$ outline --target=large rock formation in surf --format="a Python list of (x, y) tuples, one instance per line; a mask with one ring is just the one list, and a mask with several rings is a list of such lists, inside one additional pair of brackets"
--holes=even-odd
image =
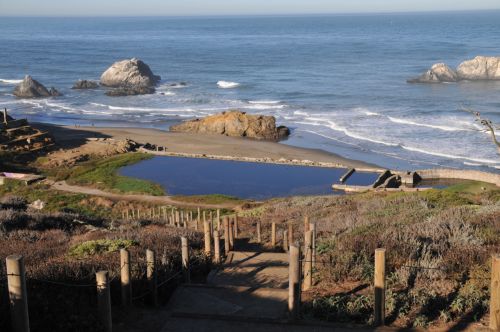
[(120, 88), (127, 88), (131, 89), (136, 88), (153, 87), (160, 81), (161, 77), (153, 74), (149, 66), (142, 61), (136, 58), (133, 58), (129, 60), (124, 60), (116, 62), (101, 75), (100, 82), (104, 86)]
[(61, 95), (56, 89), (52, 87), (48, 89), (42, 84), (35, 80), (30, 76), (26, 75), (22, 82), (17, 85), (14, 89), (13, 93), (16, 97), (21, 98), (37, 98), (44, 97), (59, 96)]
[(457, 72), (459, 79), (464, 80), (500, 80), (500, 57), (492, 57), (478, 56), (473, 59), (462, 62), (457, 68)]
[(451, 82), (457, 82), (457, 76), (456, 72), (444, 63), (435, 64), (427, 71), (418, 78), (408, 80), (409, 83), (430, 83)]
[(457, 67), (456, 71), (442, 63), (433, 65), (426, 73), (417, 78), (408, 80), (409, 83), (429, 83), (452, 82), (456, 82), (462, 80), (469, 80), (473, 81), (484, 80), (500, 80), (500, 57), (492, 57), (478, 56), (473, 59), (464, 61)]
[(288, 128), (284, 126), (277, 127), (275, 118), (273, 116), (253, 115), (243, 112), (234, 110), (213, 115), (200, 119), (189, 120), (177, 125), (171, 126), (169, 131), (178, 132), (203, 133), (214, 134), (219, 134), (228, 136), (243, 137), (266, 140), (271, 140), (275, 141), (286, 138), (290, 132)]

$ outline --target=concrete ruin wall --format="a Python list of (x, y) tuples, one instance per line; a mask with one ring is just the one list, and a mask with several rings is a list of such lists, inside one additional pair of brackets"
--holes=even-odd
[(446, 169), (429, 169), (427, 170), (421, 170), (417, 171), (418, 175), (424, 180), (441, 179), (460, 179), (467, 180), (480, 181), (494, 184), (500, 187), (500, 174), (490, 173), (472, 170)]

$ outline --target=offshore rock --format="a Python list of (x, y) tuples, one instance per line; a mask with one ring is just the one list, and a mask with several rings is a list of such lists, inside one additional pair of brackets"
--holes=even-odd
[(128, 60), (124, 60), (116, 62), (101, 75), (100, 82), (102, 85), (110, 87), (121, 87), (134, 88), (153, 87), (160, 81), (161, 77), (153, 74), (149, 66), (142, 61), (136, 58), (133, 58)]
[(203, 133), (212, 134), (218, 134), (237, 137), (247, 137), (257, 139), (277, 141), (285, 138), (289, 136), (290, 130), (284, 126), (277, 127), (275, 118), (273, 116), (253, 115), (243, 112), (234, 110), (213, 115), (200, 119), (189, 120), (177, 125), (171, 126), (169, 131), (176, 132)]
[(427, 71), (419, 77), (406, 81), (409, 83), (432, 83), (451, 82), (455, 82), (458, 80), (457, 73), (447, 65), (442, 63), (435, 64)]
[(35, 80), (30, 76), (26, 75), (22, 82), (16, 86), (13, 92), (14, 95), (19, 98), (35, 98), (57, 96), (62, 95), (53, 87), (49, 90), (42, 84)]
[(474, 59), (465, 61), (460, 64), (457, 69), (457, 73), (460, 80), (500, 80), (500, 57), (494, 57), (476, 56)]

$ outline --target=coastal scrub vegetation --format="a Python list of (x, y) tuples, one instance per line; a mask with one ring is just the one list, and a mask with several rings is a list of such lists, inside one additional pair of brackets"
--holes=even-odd
[(161, 186), (152, 182), (120, 175), (118, 173), (119, 169), (125, 166), (134, 164), (152, 157), (151, 155), (140, 153), (126, 153), (108, 157), (91, 159), (80, 163), (73, 167), (60, 167), (44, 170), (49, 177), (59, 181), (64, 180), (69, 184), (91, 186), (101, 189), (121, 193), (133, 193), (146, 194), (158, 196), (166, 194)]
[(298, 197), (271, 200), (256, 208), (244, 211), (242, 224), (246, 221), (260, 218), (269, 230), (271, 222), (277, 222), (281, 233), (285, 228), (279, 224), (292, 223), (294, 227), (294, 239), (302, 239), (304, 217), (309, 215), (310, 221), (317, 223), (317, 261), (315, 277), (315, 287), (304, 295), (303, 316), (317, 319), (368, 324), (373, 322), (372, 311), (374, 299), (372, 285), (374, 270), (374, 252), (376, 248), (386, 248), (388, 288), (386, 298), (387, 323), (392, 326), (429, 328), (449, 326), (481, 320), (488, 311), (491, 255), (500, 252), (500, 190), (496, 187), (471, 181), (444, 189), (410, 193), (368, 193), (342, 196)]
[[(147, 292), (145, 250), (150, 249), (157, 253), (157, 272), (159, 281), (166, 280), (181, 270), (180, 236), (188, 237), (191, 249), (191, 273), (194, 280), (203, 280), (209, 270), (209, 262), (204, 255), (202, 247), (202, 234), (193, 231), (180, 228), (167, 227), (160, 221), (141, 220), (130, 222), (90, 217), (72, 212), (64, 212), (65, 208), (61, 206), (59, 211), (34, 210), (29, 208), (30, 201), (18, 196), (0, 194), (0, 261), (4, 262), (7, 256), (16, 253), (24, 256), (26, 269), (31, 329), (35, 331), (99, 331), (102, 327), (98, 320), (96, 309), (95, 273), (100, 270), (109, 270), (113, 303), (120, 303), (120, 260), (118, 250), (127, 247), (131, 253), (133, 265), (132, 271), (134, 305), (139, 306), (147, 305), (148, 297), (139, 297)], [(9, 330), (9, 319), (5, 264), (0, 264), (0, 330)], [(159, 289), (161, 299), (166, 299), (176, 286), (178, 280), (174, 279)]]

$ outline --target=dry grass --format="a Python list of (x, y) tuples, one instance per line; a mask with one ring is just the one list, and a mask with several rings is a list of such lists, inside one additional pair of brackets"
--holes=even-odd
[[(158, 222), (154, 224), (146, 220), (128, 223), (114, 222), (111, 228), (108, 223), (69, 213), (44, 213), (24, 210), (23, 205), (17, 205), (20, 209), (0, 210), (0, 259), (3, 263), (8, 255), (16, 253), (24, 256), (26, 269), (31, 328), (35, 331), (94, 331), (99, 330), (95, 310), (96, 297), (95, 290), (95, 273), (100, 270), (108, 270), (112, 280), (112, 298), (114, 303), (120, 303), (119, 282), (120, 267), (118, 250), (121, 244), (116, 246), (110, 245), (107, 250), (87, 251), (81, 255), (75, 255), (74, 248), (85, 246), (91, 243), (129, 243), (133, 262), (132, 271), (134, 297), (147, 292), (145, 250), (152, 249), (157, 253), (158, 279), (161, 282), (180, 270), (180, 236), (188, 236), (192, 250), (192, 272), (195, 278), (204, 278), (210, 266), (201, 250), (201, 234), (188, 230), (172, 228)], [(8, 317), (5, 264), (0, 264), (0, 330), (7, 330)], [(160, 289), (161, 298), (166, 299), (175, 286), (175, 281), (166, 285)], [(147, 303), (148, 296), (134, 302), (137, 306)], [(9, 207), (18, 200), (8, 199)], [(90, 285), (87, 287), (74, 287), (77, 285)], [(54, 282), (68, 284), (64, 285), (53, 284)]]
[[(305, 315), (330, 320), (346, 320), (368, 323), (372, 320), (371, 311), (366, 309), (366, 304), (372, 301), (371, 285), (373, 277), (374, 249), (382, 247), (387, 249), (387, 270), (389, 286), (387, 300), (388, 322), (394, 326), (407, 327), (415, 326), (428, 328), (454, 322), (480, 320), (487, 310), (489, 291), (489, 270), (491, 254), (500, 252), (500, 202), (498, 189), (482, 192), (462, 192), (453, 188), (449, 190), (434, 190), (416, 193), (376, 194), (372, 193), (335, 197), (297, 197), (269, 201), (260, 207), (242, 212), (245, 222), (261, 218), (264, 222), (265, 233), (269, 232), (271, 222), (294, 224), (294, 238), (301, 241), (303, 229), (303, 219), (307, 214), (317, 226), (318, 238), (317, 247), (319, 252), (316, 279), (317, 285), (306, 306)], [(340, 289), (353, 284), (360, 287), (351, 292)]]

